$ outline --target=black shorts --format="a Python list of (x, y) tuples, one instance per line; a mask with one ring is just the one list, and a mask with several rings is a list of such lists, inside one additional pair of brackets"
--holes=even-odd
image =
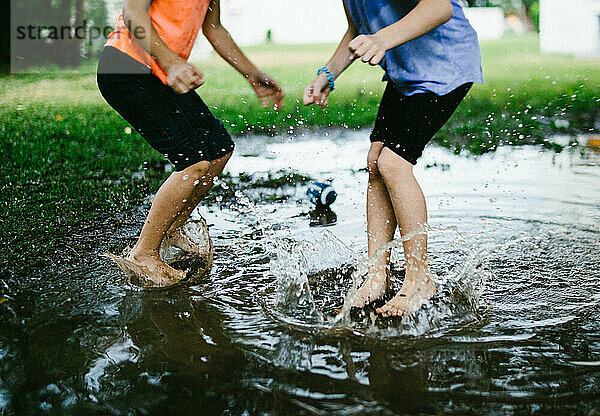
[(97, 79), (100, 92), (107, 102), (126, 120), (131, 124), (152, 147), (161, 153), (175, 165), (176, 171), (180, 171), (200, 161), (212, 161), (220, 158), (233, 151), (234, 143), (222, 123), (214, 117), (206, 105), (194, 90), (184, 94), (178, 94), (152, 74), (148, 67), (113, 47), (105, 47), (99, 62)]
[(448, 120), (454, 112), (471, 87), (472, 83), (464, 84), (447, 94), (439, 96), (432, 92), (419, 93), (409, 96), (403, 94), (389, 81), (381, 102), (373, 131), (370, 138), (372, 142), (383, 142), (385, 146), (412, 164), (416, 164), (426, 145)]

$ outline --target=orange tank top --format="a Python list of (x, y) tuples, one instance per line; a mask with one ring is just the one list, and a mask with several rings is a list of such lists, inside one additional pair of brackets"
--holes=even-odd
[[(149, 10), (149, 14), (153, 24), (161, 38), (169, 48), (175, 52), (178, 56), (187, 61), (189, 57), (199, 31), (202, 25), (207, 12), (210, 0), (154, 0)], [(121, 13), (117, 21), (115, 29), (108, 37), (106, 45), (114, 47), (138, 61), (150, 67), (152, 71), (164, 84), (168, 84), (168, 75), (159, 65), (136, 41), (125, 24)], [(150, 35), (141, 31), (146, 36)]]

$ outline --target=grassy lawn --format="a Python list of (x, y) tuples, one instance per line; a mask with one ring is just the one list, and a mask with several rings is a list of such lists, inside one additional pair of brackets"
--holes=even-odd
[[(145, 179), (136, 179), (135, 172), (159, 162), (162, 158), (136, 134), (128, 134), (126, 122), (104, 103), (95, 85), (94, 63), (90, 62), (79, 70), (0, 77), (0, 142), (3, 160), (0, 169), (3, 179), (0, 196), (0, 249), (4, 266), (17, 263), (26, 256), (31, 266), (45, 262), (47, 253), (64, 245), (69, 231), (85, 222), (131, 208), (142, 198), (155, 190), (165, 175), (164, 171), (148, 169)], [(600, 60), (579, 60), (565, 56), (540, 55), (536, 36), (524, 36), (482, 43), (485, 84), (475, 86), (452, 120), (434, 140), (456, 151), (465, 150), (477, 154), (492, 150), (502, 144), (538, 144), (558, 148), (549, 138), (554, 133), (573, 133), (593, 130), (600, 102)], [(303, 87), (313, 78), (315, 70), (327, 60), (336, 45), (285, 46), (264, 45), (245, 49), (251, 58), (263, 69), (277, 78), (286, 91), (286, 107), (279, 113), (262, 109), (244, 80), (217, 56), (196, 64), (205, 74), (206, 84), (198, 91), (233, 134), (296, 131), (303, 128), (336, 127), (352, 128), (372, 125), (383, 88), (381, 69), (357, 63), (341, 76), (327, 110), (303, 107), (300, 103)]]

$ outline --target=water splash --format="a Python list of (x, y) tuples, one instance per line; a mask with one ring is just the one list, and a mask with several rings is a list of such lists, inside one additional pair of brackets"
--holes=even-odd
[[(297, 242), (290, 240), (272, 239), (270, 243), (275, 256), (270, 265), (271, 272), (276, 278), (275, 304), (278, 309), (296, 313), (299, 307), (306, 310), (320, 325), (324, 324), (327, 320), (316, 300), (311, 287), (311, 280), (318, 280), (319, 275), (323, 276), (329, 271), (334, 273), (328, 276), (333, 278), (334, 291), (340, 291), (345, 288), (340, 280), (341, 271), (350, 268), (356, 257), (355, 253), (330, 232), (326, 231), (321, 239), (314, 242), (304, 241)], [(334, 297), (338, 294), (333, 292), (328, 294)]]
[[(402, 243), (420, 233), (432, 234), (449, 242), (447, 251), (454, 253), (455, 265), (442, 273), (432, 273), (438, 288), (438, 295), (412, 316), (401, 319), (379, 319), (371, 310), (358, 318), (351, 314), (352, 301), (373, 260), (357, 254), (329, 231), (325, 231), (320, 239), (295, 241), (284, 228), (276, 232), (267, 226), (263, 230), (263, 243), (271, 255), (270, 270), (275, 279), (273, 287), (261, 294), (264, 310), (274, 319), (297, 328), (313, 331), (344, 332), (351, 331), (358, 335), (380, 337), (429, 335), (434, 336), (445, 333), (453, 328), (479, 320), (480, 296), (490, 275), (480, 265), (496, 246), (467, 242), (467, 236), (455, 227), (434, 227), (428, 225), (391, 242), (380, 249), (374, 258), (386, 251), (401, 249)], [(402, 269), (402, 263), (396, 262), (392, 268)]]

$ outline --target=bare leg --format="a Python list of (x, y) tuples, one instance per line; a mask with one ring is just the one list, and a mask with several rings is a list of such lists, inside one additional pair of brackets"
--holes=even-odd
[[(387, 148), (383, 148), (378, 161), (379, 170), (384, 181), (391, 199), (394, 212), (403, 237), (416, 230), (427, 222), (427, 215), (425, 199), (421, 189), (413, 174), (413, 165)], [(405, 280), (401, 289), (396, 296), (376, 312), (389, 316), (394, 316), (412, 313), (421, 308), (423, 304), (435, 294), (436, 290), (435, 284), (432, 280), (427, 264), (427, 235), (421, 232), (403, 243), (406, 266)]]
[(369, 180), (367, 192), (367, 223), (368, 245), (368, 256), (374, 263), (369, 269), (366, 279), (356, 294), (352, 306), (357, 307), (363, 307), (367, 304), (382, 297), (388, 288), (389, 280), (389, 273), (390, 251), (383, 252), (377, 259), (373, 258), (378, 250), (393, 239), (395, 230), (397, 225), (391, 201), (383, 179), (380, 175), (377, 165), (377, 161), (383, 148), (383, 142), (374, 142), (371, 146), (368, 156), (368, 162)]
[(176, 283), (185, 277), (185, 272), (177, 270), (167, 265), (159, 256), (160, 245), (167, 232), (173, 225), (180, 226), (184, 223), (202, 198), (206, 195), (213, 185), (213, 174), (221, 172), (230, 155), (228, 155), (212, 163), (204, 161), (191, 166), (180, 172), (174, 172), (161, 186), (154, 199), (149, 213), (136, 244), (129, 254), (126, 260), (132, 264), (131, 272), (137, 275), (142, 274), (140, 281), (152, 280), (159, 286)]
[(222, 172), (232, 153), (231, 153), (211, 162), (207, 175), (196, 184), (195, 189), (187, 204), (185, 209), (181, 211), (168, 231), (171, 232), (184, 225), (187, 220), (193, 211), (204, 197), (208, 194), (214, 183), (214, 179), (218, 177)]

